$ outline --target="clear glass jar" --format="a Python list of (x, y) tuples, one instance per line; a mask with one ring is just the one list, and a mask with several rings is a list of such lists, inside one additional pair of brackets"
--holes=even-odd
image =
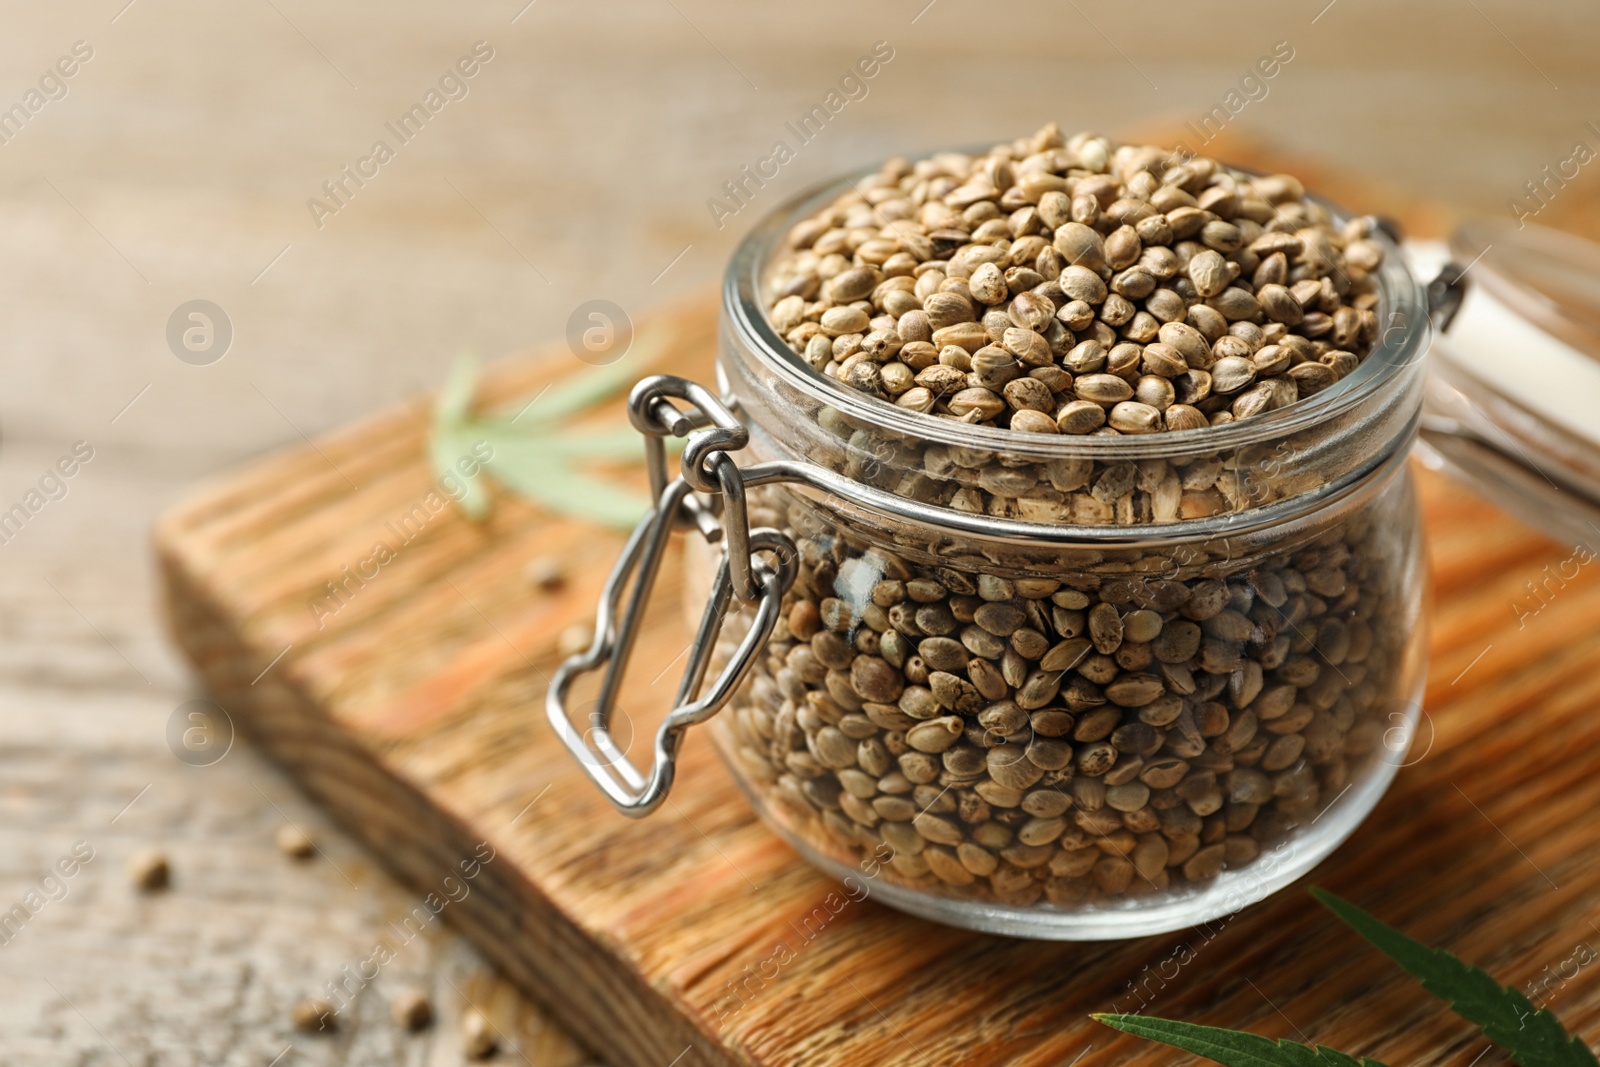
[[(1174, 930), (1225, 915), (1295, 880), (1331, 852), (1373, 808), (1402, 762), (1419, 711), (1424, 672), (1426, 583), (1415, 489), (1405, 457), (1417, 429), (1428, 324), (1423, 294), (1388, 240), (1371, 354), (1346, 379), (1298, 404), (1228, 425), (1137, 437), (1026, 435), (921, 416), (824, 380), (779, 337), (765, 311), (764, 274), (792, 225), (847, 187), (842, 181), (778, 210), (741, 244), (726, 275), (718, 369), (721, 445), (738, 448), (750, 496), (721, 517), (754, 528), (753, 547), (793, 556), (730, 578), (723, 549), (702, 640), (712, 644), (733, 588), (759, 607), (751, 625), (722, 628), (719, 654), (692, 665), (678, 703), (685, 706), (714, 662), (722, 673), (709, 694), (662, 727), (649, 779), (609, 753), (624, 785), (607, 790), (630, 814), (648, 810), (671, 782), (670, 761), (683, 728), (718, 711), (712, 733), (734, 776), (762, 818), (812, 863), (911, 914), (989, 932), (1054, 939), (1124, 938)], [(591, 652), (569, 664), (574, 673), (626, 659), (629, 626), (614, 622), (630, 562), (623, 560)], [(691, 437), (683, 468), (699, 488), (736, 488)], [(635, 424), (659, 436), (674, 428), (638, 414), (660, 400), (642, 384), (634, 396)], [(662, 537), (640, 533), (628, 551), (651, 576)], [(693, 611), (705, 606), (712, 583), (690, 583)], [(556, 723), (568, 681), (557, 678), (550, 709)], [(715, 535), (709, 506), (687, 517)]]

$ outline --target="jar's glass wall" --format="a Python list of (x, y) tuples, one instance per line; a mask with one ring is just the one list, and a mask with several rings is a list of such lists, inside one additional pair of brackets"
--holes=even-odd
[(828, 382), (787, 347), (763, 311), (762, 273), (793, 222), (844, 184), (769, 217), (734, 255), (725, 286), (719, 365), (720, 386), (751, 432), (740, 462), (819, 466), (848, 479), (849, 493), (771, 484), (751, 494), (751, 524), (774, 526), (795, 539), (801, 564), (775, 635), (741, 691), (712, 724), (719, 747), (759, 812), (813, 862), (909, 912), (997, 933), (1080, 939), (1133, 936), (1179, 928), (1232, 912), (1310, 870), (1373, 808), (1404, 756), (1422, 686), (1424, 576), (1415, 492), (1403, 457), (1416, 430), (1427, 323), (1420, 290), (1394, 253), (1373, 277), (1380, 296), (1370, 354), (1349, 376), (1306, 401), (1232, 424), (1132, 438), (1028, 434), (920, 415)]
[[(742, 244), (729, 266), (724, 285), (719, 374), (748, 424), (768, 431), (768, 448), (755, 450), (755, 458), (803, 460), (820, 464), (861, 484), (864, 499), (913, 501), (943, 510), (954, 527), (979, 536), (991, 533), (994, 518), (1019, 527), (1116, 527), (1176, 524), (1249, 512), (1289, 499), (1299, 507), (1376, 467), (1409, 434), (1421, 402), (1421, 361), (1430, 337), (1424, 297), (1393, 243), (1378, 230), (1370, 237), (1387, 252), (1372, 280), (1381, 301), (1372, 317), (1371, 351), (1356, 370), (1335, 386), (1297, 404), (1229, 425), (1170, 433), (1112, 437), (1028, 434), (917, 414), (827, 380), (793, 352), (771, 324), (764, 298), (765, 273), (795, 220), (848, 186), (847, 181), (820, 191), (767, 218)], [(1218, 473), (1201, 484), (1174, 473), (1197, 463)]]
[(1424, 635), (1420, 543), (1414, 489), (1407, 468), (1391, 465), (1338, 505), (1254, 535), (1251, 544), (1194, 543), (1189, 550), (1054, 551), (1033, 556), (1024, 570), (950, 563), (928, 547), (927, 531), (910, 526), (864, 535), (832, 509), (784, 490), (762, 490), (753, 518), (792, 532), (801, 553), (800, 578), (786, 600), (783, 621), (747, 685), (714, 725), (720, 749), (763, 816), (810, 858), (840, 875), (873, 879), (872, 891), (906, 910), (997, 932), (1066, 937), (1129, 936), (1213, 919), (1292, 880), (1328, 853), (1375, 803), (1403, 755), (1418, 705)]

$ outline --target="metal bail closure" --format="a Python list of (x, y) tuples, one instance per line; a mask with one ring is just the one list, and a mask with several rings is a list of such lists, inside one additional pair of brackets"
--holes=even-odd
[[(712, 392), (678, 377), (657, 376), (641, 381), (630, 396), (630, 417), (646, 438), (650, 473), (658, 501), (633, 530), (601, 593), (592, 645), (561, 663), (546, 693), (546, 716), (563, 743), (617, 808), (632, 818), (647, 815), (663, 802), (673, 782), (676, 756), (685, 730), (717, 713), (741, 683), (777, 625), (783, 595), (797, 575), (797, 551), (788, 536), (772, 528), (748, 529), (743, 477), (727, 451), (744, 447), (748, 432)], [(642, 774), (617, 744), (610, 730), (618, 692), (672, 531), (684, 524), (695, 528), (710, 542), (722, 541), (725, 549), (670, 712), (656, 733), (652, 766)], [(703, 696), (700, 692), (734, 599), (756, 608), (748, 631)], [(583, 731), (574, 723), (567, 705), (570, 688), (578, 676), (603, 669), (600, 689)], [(682, 459), (683, 475), (665, 484), (664, 436), (689, 436)], [(720, 522), (709, 504), (694, 495), (697, 488), (723, 504)], [(682, 412), (667, 398), (690, 402), (695, 410)]]

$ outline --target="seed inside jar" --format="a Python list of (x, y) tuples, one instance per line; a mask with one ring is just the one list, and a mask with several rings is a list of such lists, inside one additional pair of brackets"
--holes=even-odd
[[(1373, 769), (1407, 681), (1409, 571), (1407, 492), (1394, 480), (1336, 516), (1247, 542), (1219, 521), (1189, 533), (1050, 547), (1038, 539), (963, 538), (929, 521), (863, 525), (823, 502), (768, 485), (749, 494), (751, 524), (782, 528), (798, 547), (798, 573), (771, 641), (717, 728), (735, 769), (775, 819), (808, 847), (852, 866), (874, 859), (889, 880), (927, 892), (1012, 905), (1081, 908), (1199, 890), (1309, 825)], [(1314, 425), (1259, 444), (1210, 445), (1228, 424), (1263, 418), (1335, 387), (1367, 358), (1376, 339), (1383, 243), (1361, 219), (1341, 224), (1291, 176), (1248, 176), (1213, 161), (1050, 128), (982, 154), (943, 153), (915, 163), (894, 160), (795, 227), (769, 273), (771, 321), (808, 364), (840, 387), (838, 404), (807, 401), (793, 427), (807, 458), (862, 484), (954, 514), (1057, 527), (1141, 527), (1231, 516), (1325, 486), (1299, 459), (1328, 444)], [(851, 388), (913, 413), (889, 427), (849, 400)]]
[[(795, 227), (770, 273), (768, 310), (789, 344), (832, 381), (927, 415), (1031, 433), (1045, 432), (1044, 415), (1064, 434), (1176, 432), (1258, 416), (1326, 390), (1361, 363), (1378, 335), (1376, 273), (1385, 253), (1361, 219), (1341, 226), (1289, 176), (1252, 176), (1182, 151), (1113, 142), (1088, 132), (1065, 139), (1053, 124), (1027, 139), (975, 154), (944, 153), (913, 163), (897, 158)], [(1185, 386), (1185, 409), (1168, 418), (1178, 380), (1197, 371), (1213, 373), (1211, 390)], [(943, 359), (949, 347), (971, 355), (970, 365)], [(1013, 380), (1037, 383), (1039, 390), (1007, 390)], [(1270, 386), (1230, 399), (1258, 379)]]
[[(815, 462), (897, 495), (963, 513), (1052, 525), (1097, 526), (1180, 522), (1239, 513), (1315, 487), (1294, 459), (1317, 446), (1318, 425), (1264, 444), (1231, 443), (1204, 454), (1205, 431), (1265, 417), (1334, 389), (1371, 354), (1376, 338), (1385, 242), (1363, 218), (1341, 222), (1289, 175), (1248, 176), (1213, 160), (1081, 134), (1068, 138), (1053, 126), (981, 154), (942, 153), (915, 163), (895, 159), (795, 226), (768, 271), (767, 296), (772, 321), (790, 345), (840, 391), (840, 406), (815, 408), (803, 448)], [(863, 393), (925, 420), (926, 436), (886, 431), (846, 398)], [(1000, 429), (1017, 441), (1015, 454), (958, 445), (966, 426)], [(1105, 438), (1142, 438), (1145, 450), (1173, 447), (1155, 458), (1118, 460)]]
[(849, 532), (812, 502), (766, 487), (751, 494), (751, 521), (787, 529), (797, 541), (799, 573), (774, 636), (734, 705), (716, 721), (735, 765), (777, 820), (812, 847), (854, 864), (876, 856), (885, 878), (932, 893), (1012, 904), (1079, 909), (1133, 897), (1194, 891), (1307, 826), (1373, 767), (1395, 703), (1407, 633), (1399, 603), (1404, 555), (1391, 535), (1403, 497), (1381, 496), (1365, 510), (1239, 565), (1220, 547), (1215, 561), (1179, 567), (1161, 550), (1133, 549), (1095, 563), (1040, 556), (1026, 572), (930, 558), (912, 536), (899, 551)]

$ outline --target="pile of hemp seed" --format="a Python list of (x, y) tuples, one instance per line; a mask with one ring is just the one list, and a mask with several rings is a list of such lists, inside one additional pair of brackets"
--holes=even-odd
[(1155, 570), (1156, 554), (1109, 554), (1100, 564), (1037, 564), (1025, 574), (931, 557), (909, 537), (899, 551), (859, 536), (813, 502), (766, 487), (753, 496), (752, 520), (786, 529), (796, 539), (800, 569), (775, 632), (741, 691), (715, 724), (724, 753), (771, 815), (810, 849), (891, 882), (932, 893), (1020, 906), (1082, 907), (1201, 889), (1224, 870), (1238, 870), (1316, 823), (1348, 790), (1380, 772), (1396, 717), (1410, 697), (1408, 592), (1416, 561), (1404, 532), (1411, 512), (1408, 482), (1391, 482), (1388, 490), (1311, 536), (1299, 536), (1234, 564)]
[(770, 321), (815, 370), (846, 386), (931, 416), (1037, 434), (1141, 434), (1199, 429), (1276, 410), (1328, 388), (1359, 365), (1377, 336), (1375, 272), (1384, 255), (1361, 218), (1338, 227), (1291, 175), (1253, 176), (1153, 146), (1119, 145), (1087, 132), (1067, 139), (1051, 124), (1030, 138), (978, 155), (943, 153), (913, 163), (897, 158), (794, 228), (767, 278)]

